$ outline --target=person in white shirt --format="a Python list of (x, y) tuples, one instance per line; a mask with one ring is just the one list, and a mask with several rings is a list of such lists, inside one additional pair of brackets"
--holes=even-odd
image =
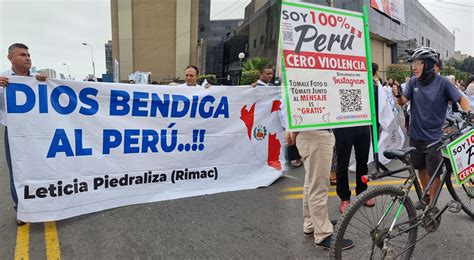
[[(185, 79), (185, 83), (178, 85), (179, 86), (185, 86), (191, 87), (200, 86), (197, 82), (198, 82), (199, 76), (199, 71), (198, 67), (192, 65), (188, 65), (185, 69), (184, 73)], [(204, 80), (203, 84), (201, 86), (207, 88), (208, 88), (212, 85), (208, 83), (207, 80)]]
[[(263, 66), (260, 70), (260, 74), (259, 79), (255, 82), (250, 85), (253, 87), (261, 87), (276, 86), (271, 82), (274, 76), (274, 72), (272, 68), (267, 66)], [(303, 162), (296, 146), (296, 144), (292, 143), (288, 143), (287, 150), (288, 159), (292, 168), (297, 168), (302, 166)], [(286, 121), (286, 114), (282, 111), (286, 111), (285, 104), (284, 100), (282, 98), (281, 103), (281, 107), (280, 120), (282, 123), (283, 128), (286, 128)], [(286, 137), (287, 143), (289, 139), (289, 132), (286, 132)]]
[[(18, 199), (16, 191), (13, 180), (13, 176), (11, 162), (9, 145), (7, 127), (6, 112), (4, 100), (4, 87), (8, 86), (10, 76), (35, 76), (37, 80), (41, 81), (45, 81), (47, 77), (42, 75), (34, 75), (30, 72), (31, 64), (31, 60), (28, 48), (25, 44), (19, 43), (13, 43), (8, 49), (8, 53), (7, 57), (12, 65), (11, 69), (0, 74), (0, 120), (1, 124), (5, 126), (4, 140), (6, 160), (10, 175), (10, 185), (11, 193), (15, 206), (15, 211), (18, 203)], [(17, 219), (17, 224), (20, 225), (26, 224), (25, 223)]]
[(274, 75), (273, 69), (269, 67), (262, 67), (260, 70), (260, 75), (259, 80), (252, 84), (253, 87), (260, 86), (276, 86), (270, 81), (273, 79)]

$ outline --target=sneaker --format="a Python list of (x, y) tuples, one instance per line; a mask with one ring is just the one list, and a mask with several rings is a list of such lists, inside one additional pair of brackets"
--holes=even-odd
[(342, 202), (341, 200), (341, 203), (339, 207), (339, 212), (342, 213), (346, 210), (350, 203), (350, 201), (346, 200), (348, 201), (343, 200)]
[(292, 168), (295, 169), (301, 167), (303, 165), (303, 161), (300, 159), (296, 159), (298, 160), (292, 160), (290, 163)]
[[(306, 236), (312, 235), (314, 234), (314, 230), (310, 231), (307, 231), (309, 232), (304, 231), (304, 235), (308, 235)], [(334, 226), (336, 226), (337, 222), (337, 220), (330, 220), (331, 224)]]
[(26, 224), (26, 222), (24, 222), (18, 219), (16, 219), (17, 226), (22, 226)]
[[(332, 236), (331, 234), (330, 236), (325, 238), (324, 240), (319, 243), (315, 243), (316, 245), (316, 246), (329, 250), (331, 242)], [(353, 246), (353, 241), (348, 239), (343, 239), (341, 249), (344, 250), (352, 248), (354, 245)]]

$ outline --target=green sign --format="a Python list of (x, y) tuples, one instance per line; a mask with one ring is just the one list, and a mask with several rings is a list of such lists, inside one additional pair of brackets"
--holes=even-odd
[(455, 174), (457, 182), (460, 185), (466, 182), (470, 179), (474, 177), (474, 129), (468, 132), (447, 145), (447, 150), (454, 174)]
[(280, 21), (280, 53), (283, 78), (283, 89), (287, 111), (288, 131), (295, 131), (336, 128), (366, 125), (376, 125), (370, 50), (370, 41), (366, 8), (364, 5), (364, 14), (356, 12), (324, 6), (283, 0)]

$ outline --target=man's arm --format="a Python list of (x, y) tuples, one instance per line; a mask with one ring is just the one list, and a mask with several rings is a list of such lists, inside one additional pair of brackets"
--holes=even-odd
[(398, 84), (394, 84), (392, 88), (393, 95), (394, 95), (398, 104), (398, 105), (402, 106), (408, 102), (408, 99), (404, 96), (403, 96), (401, 88)]
[[(7, 77), (0, 77), (0, 87), (6, 87), (9, 81), (9, 78)], [(45, 81), (47, 80), (47, 76), (45, 75), (41, 75), (37, 74), (39, 75), (35, 75), (36, 80), (41, 81)]]
[(459, 101), (459, 103), (462, 109), (466, 111), (472, 111), (472, 109), (470, 105), (469, 101), (466, 97), (466, 96), (463, 95)]

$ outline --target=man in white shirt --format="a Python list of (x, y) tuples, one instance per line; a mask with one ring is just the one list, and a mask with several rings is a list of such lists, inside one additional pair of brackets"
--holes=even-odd
[(185, 83), (178, 85), (181, 86), (197, 86), (197, 82), (199, 73), (199, 69), (196, 66), (190, 65), (185, 68)]
[(260, 71), (260, 77), (258, 81), (256, 83), (252, 84), (253, 87), (258, 86), (274, 86), (274, 85), (271, 81), (274, 75), (273, 69), (268, 67), (262, 67), (262, 69)]
[[(6, 115), (6, 110), (4, 100), (4, 87), (6, 87), (9, 81), (9, 76), (33, 76), (30, 71), (31, 65), (31, 61), (29, 52), (27, 46), (21, 43), (15, 43), (10, 46), (8, 50), (8, 55), (7, 57), (10, 61), (12, 65), (11, 69), (0, 74), (0, 120), (1, 124), (5, 126), (4, 142), (7, 165), (9, 169), (10, 177), (10, 183), (11, 193), (15, 206), (15, 211), (18, 203), (18, 199), (15, 188), (13, 178), (8, 137)], [(46, 76), (38, 75), (34, 75), (38, 81), (46, 81)], [(26, 224), (18, 219), (16, 224), (21, 225)]]
[[(197, 82), (199, 78), (199, 70), (196, 66), (190, 65), (185, 68), (185, 83), (178, 85), (179, 86), (191, 86), (189, 87), (201, 86), (197, 84)], [(208, 83), (205, 79), (202, 85), (203, 87), (208, 88), (212, 85)]]

